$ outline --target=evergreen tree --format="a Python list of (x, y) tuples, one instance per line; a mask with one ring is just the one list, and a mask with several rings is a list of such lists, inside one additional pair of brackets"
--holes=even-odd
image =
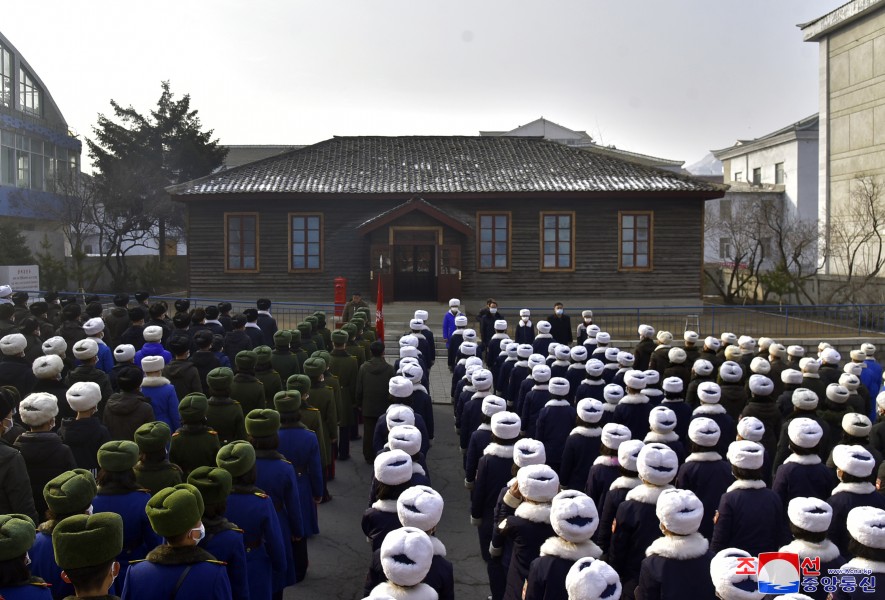
[(27, 242), (18, 225), (8, 221), (0, 222), (0, 265), (30, 265), (34, 264), (34, 259), (30, 250), (27, 245)]

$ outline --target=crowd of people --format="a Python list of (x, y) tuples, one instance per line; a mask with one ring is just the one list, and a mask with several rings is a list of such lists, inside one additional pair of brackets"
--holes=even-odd
[[(329, 501), (338, 461), (351, 459), (350, 443), (362, 439), (362, 454), (374, 474), (361, 527), (367, 541), (365, 598), (455, 599), (455, 567), (437, 533), (445, 502), (432, 485), (428, 456), (437, 431), (429, 383), (438, 347), (425, 310), (416, 311), (390, 365), (365, 303), (354, 297), (339, 327), (328, 327), (325, 313), (316, 311), (292, 329), (279, 329), (267, 298), (236, 315), (229, 304), (192, 308), (187, 300), (167, 303), (119, 293), (108, 308), (94, 298), (30, 298), (0, 285), (0, 598), (277, 598), (308, 574), (308, 539), (320, 532), (318, 506)], [(691, 599), (761, 599), (756, 574), (740, 567), (761, 553), (780, 551), (819, 561), (819, 572), (843, 568), (858, 572), (854, 587), (802, 580), (807, 598), (885, 598), (874, 578), (885, 576), (885, 498), (882, 493), (885, 399), (875, 345), (865, 342), (845, 359), (824, 341), (813, 349), (728, 333), (704, 338), (687, 330), (678, 344), (671, 333), (642, 324), (628, 351), (617, 348), (587, 310), (574, 331), (562, 305), (536, 324), (526, 308), (511, 325), (491, 299), (472, 324), (455, 298), (443, 319), (442, 340), (451, 377), (450, 398), (471, 512), (492, 600)]]

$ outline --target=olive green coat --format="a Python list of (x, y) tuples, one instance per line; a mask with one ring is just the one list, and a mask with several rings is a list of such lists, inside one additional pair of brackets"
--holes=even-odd
[(240, 404), (244, 415), (248, 415), (252, 410), (259, 409), (263, 409), (267, 406), (263, 384), (255, 376), (244, 373), (237, 373), (234, 377), (231, 385), (230, 396)]
[(229, 397), (211, 396), (208, 400), (207, 424), (215, 430), (218, 434), (220, 444), (224, 445), (233, 441), (246, 439), (243, 410), (241, 404)]
[(210, 427), (203, 425), (184, 425), (172, 435), (170, 450), (170, 461), (180, 467), (186, 475), (198, 467), (203, 466), (216, 467), (216, 456), (221, 446), (218, 433)]
[(290, 376), (294, 374), (301, 374), (300, 363), (296, 355), (291, 352), (282, 352), (274, 350), (271, 357), (271, 361), (274, 370), (278, 372), (281, 381), (287, 381)]
[(322, 416), (323, 427), (324, 431), (324, 443), (328, 445), (326, 449), (329, 456), (333, 456), (331, 448), (332, 440), (337, 440), (338, 428), (338, 419), (337, 408), (335, 400), (334, 390), (323, 381), (321, 382), (313, 382), (310, 392), (310, 405), (319, 410)]
[(388, 387), (389, 381), (394, 375), (393, 367), (382, 357), (374, 357), (359, 368), (355, 393), (355, 401), (357, 406), (361, 408), (363, 416), (376, 418), (384, 414), (389, 404), (389, 398)]
[(367, 356), (364, 348), (360, 345), (353, 341), (349, 341), (346, 347), (346, 351), (350, 354), (356, 357), (358, 362), (358, 366), (362, 366), (362, 364), (366, 362)]
[(322, 415), (320, 411), (316, 408), (309, 406), (303, 404), (301, 410), (301, 421), (305, 426), (316, 434), (319, 444), (322, 467), (328, 467), (331, 463), (331, 456), (328, 451), (331, 446), (330, 440), (324, 431)]
[(356, 386), (359, 367), (357, 359), (345, 350), (332, 350), (331, 355), (331, 362), (329, 369), (337, 379), (341, 389), (341, 404), (339, 412), (339, 426), (344, 427), (354, 425), (354, 414)]
[(184, 478), (182, 471), (178, 466), (170, 462), (165, 463), (144, 465), (140, 460), (135, 466), (134, 471), (137, 484), (141, 487), (148, 490), (153, 494), (167, 487), (172, 487), (183, 482)]
[(280, 374), (272, 368), (268, 370), (256, 370), (255, 376), (263, 385), (265, 397), (265, 406), (270, 407), (274, 406), (273, 400), (276, 393), (282, 391), (283, 387)]

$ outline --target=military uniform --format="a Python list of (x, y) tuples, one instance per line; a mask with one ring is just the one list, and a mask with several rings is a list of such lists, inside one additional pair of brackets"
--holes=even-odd
[(331, 444), (323, 424), (323, 415), (318, 409), (310, 404), (310, 379), (305, 375), (298, 375), (290, 378), (287, 382), (288, 391), (298, 391), (301, 395), (302, 402), (301, 413), (301, 422), (317, 436), (319, 447), (321, 462), (323, 468), (329, 467), (332, 459), (329, 450)]
[(287, 381), (290, 376), (301, 372), (300, 365), (297, 356), (290, 349), (292, 338), (292, 334), (287, 331), (278, 331), (274, 336), (274, 349), (271, 356), (271, 363), (274, 370), (278, 372), (281, 382)]
[(216, 560), (209, 552), (197, 546), (187, 547), (159, 546), (149, 553), (145, 561), (138, 561), (131, 566), (123, 588), (122, 598), (128, 600), (166, 598), (199, 598), (209, 600), (228, 600), (232, 598), (230, 583), (223, 562)]
[[(309, 400), (311, 405), (319, 410), (322, 416), (323, 424), (323, 429), (326, 434), (323, 441), (326, 445), (326, 452), (329, 457), (333, 457), (332, 448), (332, 442), (337, 440), (338, 420), (337, 409), (334, 397), (334, 392), (324, 381), (320, 381), (319, 377), (325, 370), (325, 363), (322, 359), (311, 358), (304, 364), (305, 372), (311, 377), (311, 384)], [(334, 470), (334, 458), (331, 458), (327, 476), (330, 470)]]
[(341, 387), (341, 404), (339, 412), (339, 458), (350, 458), (349, 443), (356, 425), (355, 396), (359, 367), (357, 359), (344, 349), (334, 349), (331, 354), (329, 369), (336, 376)]
[(265, 397), (265, 406), (269, 407), (273, 405), (273, 399), (276, 393), (282, 390), (282, 386), (281, 375), (274, 368), (272, 362), (272, 350), (267, 346), (261, 346), (255, 349), (257, 360), (255, 370), (255, 376), (263, 385)]
[(218, 434), (220, 444), (225, 444), (235, 440), (243, 440), (246, 436), (244, 422), (244, 414), (240, 403), (230, 397), (229, 391), (233, 377), (233, 373), (230, 369), (222, 367), (211, 371), (207, 378), (212, 396), (209, 397), (206, 416), (208, 425), (212, 427)]
[(303, 373), (303, 363), (310, 357), (303, 345), (302, 335), (301, 330), (297, 328), (291, 331), (290, 331), (292, 338), (290, 345), (290, 350), (295, 356), (298, 363), (298, 373)]
[(236, 356), (236, 365), (238, 372), (234, 376), (230, 388), (230, 396), (241, 404), (243, 414), (246, 415), (252, 410), (265, 408), (266, 404), (264, 391), (262, 383), (253, 375), (257, 357), (253, 351), (243, 351)]
[(271, 498), (257, 487), (250, 488), (235, 486), (227, 501), (226, 518), (244, 530), (244, 538), (248, 576), (250, 600), (270, 600), (273, 592), (273, 573), (285, 571), (286, 565), (286, 555), (279, 522)]
[[(297, 328), (301, 335), (301, 347), (306, 354), (305, 360), (319, 349), (316, 345), (312, 338), (312, 328), (310, 324), (306, 322), (303, 322), (298, 324)], [(303, 369), (303, 361), (302, 363), (302, 371)]]
[(218, 433), (208, 425), (202, 424), (186, 424), (173, 434), (170, 449), (170, 461), (180, 467), (185, 474), (200, 466), (210, 466), (214, 464), (216, 455), (221, 446)]

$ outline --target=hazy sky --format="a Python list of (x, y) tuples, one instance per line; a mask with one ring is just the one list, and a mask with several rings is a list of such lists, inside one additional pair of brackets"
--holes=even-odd
[(818, 44), (804, 42), (796, 24), (816, 18), (844, 3), (840, 0), (471, 0), (346, 0), (154, 1), (148, 2), (41, 0), (37, 2), (4, 2), (2, 30), (43, 80), (71, 127), (82, 136), (89, 136), (99, 112), (109, 113), (109, 98), (146, 112), (159, 98), (161, 80), (170, 79), (174, 93), (190, 93), (204, 123), (226, 144), (309, 144), (337, 135), (477, 134), (478, 130), (508, 130), (542, 116), (573, 129), (584, 129), (599, 141), (634, 151), (693, 162), (711, 149), (731, 145), (736, 139), (757, 137), (818, 111)]

